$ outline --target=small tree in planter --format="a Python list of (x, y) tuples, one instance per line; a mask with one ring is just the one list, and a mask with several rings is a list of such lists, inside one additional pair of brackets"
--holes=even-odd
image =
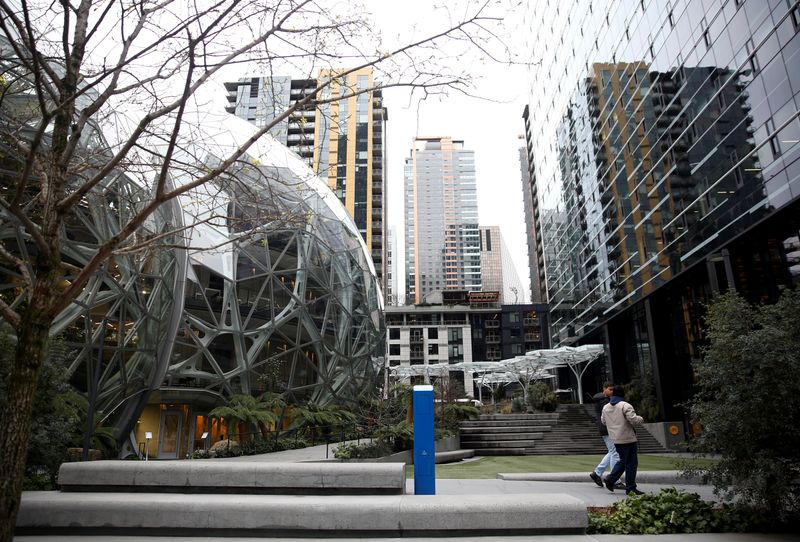
[(263, 424), (271, 424), (277, 421), (278, 417), (273, 411), (268, 404), (247, 394), (240, 394), (232, 396), (228, 405), (215, 408), (210, 413), (211, 416), (215, 416), (223, 418), (229, 423), (228, 432), (228, 441), (230, 441), (231, 421), (235, 424), (239, 423), (256, 425)]
[(338, 405), (334, 405), (322, 406), (314, 402), (309, 402), (304, 405), (295, 405), (292, 409), (292, 413), (298, 425), (304, 425), (306, 429), (311, 431), (312, 444), (315, 441), (316, 433), (320, 429), (329, 433), (332, 425), (340, 425), (347, 422), (353, 422), (358, 418), (355, 414), (348, 410)]
[(553, 412), (556, 410), (558, 403), (555, 393), (542, 381), (537, 381), (530, 386), (528, 390), (528, 397), (529, 403), (534, 410), (546, 412)]

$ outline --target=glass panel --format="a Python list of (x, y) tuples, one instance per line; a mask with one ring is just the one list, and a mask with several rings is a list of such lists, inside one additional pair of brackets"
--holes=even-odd
[(176, 455), (178, 443), (180, 427), (180, 414), (164, 414), (164, 419), (162, 431), (162, 449), (161, 451), (163, 455)]

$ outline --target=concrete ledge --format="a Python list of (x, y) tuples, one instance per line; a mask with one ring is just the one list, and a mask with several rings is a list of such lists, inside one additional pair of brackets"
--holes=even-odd
[(443, 452), (437, 452), (435, 455), (435, 462), (436, 464), (453, 462), (468, 458), (474, 457), (475, 451), (471, 449), (458, 449), (460, 450), (455, 450)]
[(107, 461), (64, 463), (59, 472), (59, 483), (64, 491), (112, 491), (198, 493), (363, 494), (402, 494), (405, 489), (405, 465), (401, 463), (305, 463), (229, 462), (222, 460), (176, 461)]
[[(589, 476), (589, 472), (583, 473), (498, 473), (496, 478), (508, 481), (541, 481), (564, 482), (582, 482), (593, 483)], [(702, 481), (700, 477), (679, 477), (679, 471), (638, 471), (636, 479), (637, 483), (669, 484), (676, 485), (701, 485)]]
[(445, 495), (423, 496), (403, 495), (353, 496), (204, 495), (95, 493), (25, 492), (23, 496), (17, 523), (17, 534), (116, 534), (137, 535), (180, 534), (211, 537), (217, 534), (250, 536), (310, 535), (421, 536), (455, 536), (459, 534), (507, 534), (584, 533), (588, 523), (586, 508), (581, 500), (563, 494), (477, 495)]

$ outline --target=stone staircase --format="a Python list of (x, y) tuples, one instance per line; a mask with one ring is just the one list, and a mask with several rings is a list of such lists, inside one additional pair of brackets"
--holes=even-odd
[(547, 433), (557, 424), (559, 415), (555, 413), (540, 414), (501, 414), (481, 415), (477, 420), (465, 421), (461, 423), (461, 447), (475, 450), (475, 455), (487, 456), (492, 455), (523, 455), (530, 454)]
[[(555, 413), (541, 414), (481, 415), (478, 420), (461, 423), (461, 447), (474, 449), (476, 455), (577, 455), (581, 454), (604, 455), (607, 450), (597, 430), (593, 405), (561, 404)], [(643, 428), (636, 428), (640, 453), (654, 453), (667, 451), (658, 441)]]

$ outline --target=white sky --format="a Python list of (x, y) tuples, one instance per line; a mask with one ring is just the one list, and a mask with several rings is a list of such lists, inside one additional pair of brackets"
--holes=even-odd
[[(450, 136), (464, 141), (465, 147), (475, 151), (480, 226), (499, 225), (525, 291), (525, 302), (530, 300), (529, 279), (518, 148), (524, 146), (522, 112), (527, 100), (527, 79), (525, 67), (474, 61), (468, 67), (475, 78), (474, 98), (453, 92), (449, 97), (435, 96), (420, 103), (416, 101), (409, 103), (409, 90), (391, 89), (384, 91), (384, 103), (388, 110), (387, 134), (388, 190), (388, 224), (396, 228), (399, 246), (395, 252), (401, 259), (398, 266), (399, 293), (404, 293), (403, 240), (403, 205), (404, 159), (409, 156), (414, 136)], [(408, 0), (404, 2), (381, 2), (380, 6), (370, 3), (376, 22), (381, 28), (385, 41), (407, 29), (418, 30), (421, 26), (443, 25), (442, 13), (431, 12), (425, 0)], [(511, 39), (520, 39), (514, 27), (521, 20), (521, 12), (508, 12), (504, 26)], [(463, 56), (454, 62), (469, 62)]]
[[(395, 227), (398, 239), (398, 294), (404, 294), (403, 196), (404, 159), (409, 155), (414, 136), (447, 136), (464, 141), (466, 148), (474, 151), (478, 192), (479, 220), (481, 226), (499, 226), (525, 292), (524, 301), (530, 301), (530, 290), (518, 149), (524, 145), (522, 112), (527, 100), (527, 72), (525, 67), (481, 60), (481, 53), (463, 54), (468, 46), (458, 43), (450, 53), (452, 69), (470, 71), (475, 87), (469, 90), (471, 97), (452, 90), (449, 96), (432, 96), (421, 102), (416, 97), (412, 102), (409, 89), (392, 88), (384, 90), (384, 105), (388, 108), (387, 137), (387, 225)], [(463, 17), (463, 6), (481, 0), (446, 0), (446, 9), (437, 7), (428, 0), (406, 0), (402, 2), (388, 2), (384, 0), (365, 0), (367, 9), (382, 37), (381, 50), (387, 51), (450, 28), (448, 17)], [(519, 53), (525, 50), (521, 42), (526, 34), (518, 30), (522, 22), (521, 3), (515, 0), (493, 0), (492, 15), (502, 15), (502, 40)], [(220, 81), (235, 80), (244, 76), (263, 75), (262, 70), (235, 65), (221, 73), (215, 99), (225, 99)], [(507, 59), (494, 43), (492, 52)], [(278, 75), (296, 74), (296, 70), (287, 69)]]

